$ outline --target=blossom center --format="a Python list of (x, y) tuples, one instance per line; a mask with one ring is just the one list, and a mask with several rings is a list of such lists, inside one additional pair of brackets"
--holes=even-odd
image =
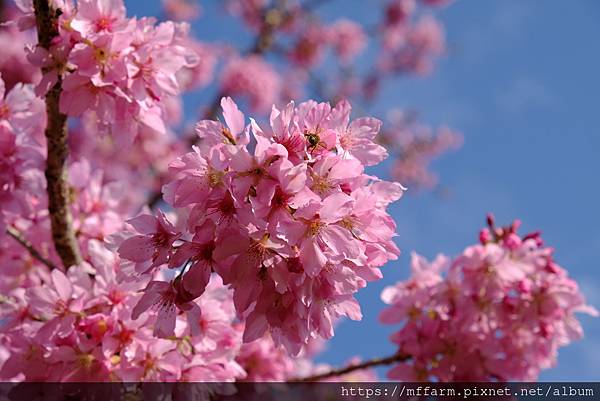
[(346, 135), (341, 136), (340, 139), (340, 144), (342, 148), (347, 149), (351, 148), (354, 144), (354, 138), (350, 135), (346, 133)]
[(308, 232), (309, 236), (315, 236), (319, 234), (322, 229), (325, 225), (324, 223), (319, 220), (313, 220), (315, 221), (311, 221), (308, 227)]
[(312, 178), (313, 180), (312, 186), (312, 190), (320, 195), (323, 195), (327, 193), (332, 187), (328, 180), (325, 178), (315, 174)]
[(222, 133), (225, 138), (225, 143), (228, 143), (234, 145), (236, 144), (235, 138), (233, 136), (230, 130), (226, 127), (222, 127)]
[(112, 19), (108, 17), (105, 17), (107, 16), (99, 18), (96, 22), (96, 30), (98, 31), (107, 30), (111, 30), (112, 26)]
[(207, 176), (208, 181), (208, 185), (212, 188), (213, 188), (221, 184), (224, 173), (220, 171), (209, 169)]
[(0, 119), (8, 119), (10, 112), (8, 105), (3, 103), (4, 104), (0, 104)]
[(82, 353), (77, 356), (77, 361), (79, 365), (85, 369), (90, 369), (95, 359), (95, 358), (92, 354), (86, 353)]

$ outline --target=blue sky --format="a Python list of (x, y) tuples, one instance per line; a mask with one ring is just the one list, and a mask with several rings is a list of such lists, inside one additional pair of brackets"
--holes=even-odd
[[(372, 111), (381, 118), (385, 110), (394, 107), (417, 109), (424, 122), (435, 124), (444, 123), (463, 132), (466, 144), (457, 152), (449, 154), (434, 165), (443, 186), (451, 192), (446, 199), (427, 193), (408, 196), (393, 206), (392, 213), (398, 224), (398, 243), (404, 253), (399, 260), (384, 267), (384, 280), (372, 284), (359, 294), (364, 316), (363, 322), (343, 322), (320, 360), (339, 365), (356, 353), (366, 358), (391, 354), (394, 350), (387, 338), (394, 328), (381, 326), (376, 319), (382, 306), (378, 296), (382, 289), (407, 275), (410, 250), (415, 250), (430, 258), (439, 252), (455, 255), (475, 241), (488, 211), (494, 212), (501, 224), (517, 218), (523, 219), (523, 232), (541, 229), (547, 244), (556, 247), (556, 258), (581, 285), (591, 304), (600, 308), (600, 268), (597, 255), (600, 250), (600, 191), (598, 175), (600, 171), (600, 73), (600, 2), (593, 0), (459, 0), (436, 13), (446, 26), (449, 51), (428, 78), (405, 78), (388, 84)], [(586, 338), (560, 350), (558, 366), (543, 373), (540, 380), (600, 380), (600, 320), (581, 316)], [(217, 1), (202, 1), (205, 16), (192, 25), (200, 39), (231, 41), (243, 49), (251, 40), (246, 31), (223, 16)], [(369, 24), (376, 16), (375, 0), (338, 0), (321, 8), (322, 18), (351, 17)], [(159, 8), (158, 1), (126, 0), (130, 15), (157, 15)], [(189, 116), (215, 92), (208, 90), (191, 97), (187, 110)]]

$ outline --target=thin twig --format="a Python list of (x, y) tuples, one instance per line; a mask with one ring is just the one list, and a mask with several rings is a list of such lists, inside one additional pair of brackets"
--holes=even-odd
[(351, 365), (341, 368), (331, 370), (327, 372), (310, 376), (299, 378), (294, 378), (287, 381), (289, 382), (313, 382), (335, 377), (338, 377), (352, 372), (377, 366), (388, 365), (398, 362), (402, 362), (411, 358), (411, 356), (406, 354), (399, 353), (383, 358), (376, 358), (360, 363)]
[(0, 22), (4, 22), (4, 18), (5, 4), (5, 0), (0, 0)]
[[(53, 240), (56, 250), (66, 268), (81, 263), (81, 257), (76, 237), (72, 225), (72, 219), (69, 207), (69, 189), (67, 178), (66, 160), (68, 155), (67, 135), (67, 116), (59, 111), (59, 101), (62, 90), (62, 77), (59, 73), (57, 83), (46, 93), (47, 126), (45, 132), (47, 143), (47, 157), (45, 174), (47, 182), (48, 204)], [(58, 28), (58, 18), (62, 12), (58, 9), (53, 9), (49, 4), (49, 0), (34, 0), (34, 5), (39, 45), (50, 51), (52, 40), (59, 35)]]
[(17, 242), (27, 250), (31, 256), (39, 261), (45, 265), (52, 270), (57, 268), (51, 261), (46, 258), (35, 248), (33, 244), (29, 241), (15, 228), (9, 226), (6, 230), (7, 234), (17, 241)]

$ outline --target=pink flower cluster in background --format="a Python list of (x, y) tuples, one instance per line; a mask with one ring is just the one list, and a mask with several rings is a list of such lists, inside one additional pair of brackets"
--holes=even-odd
[(67, 381), (228, 381), (244, 376), (244, 370), (233, 360), (242, 342), (233, 325), (234, 315), (230, 296), (217, 278), (212, 280), (200, 302), (206, 312), (198, 323), (205, 327), (202, 336), (190, 337), (181, 332), (167, 339), (154, 338), (147, 314), (136, 320), (131, 319), (131, 310), (139, 298), (138, 290), (144, 286), (142, 281), (126, 282), (125, 271), (119, 269), (118, 257), (97, 241), (90, 243), (91, 261), (96, 268), (81, 266), (69, 271), (68, 276), (56, 269), (40, 282), (19, 293), (14, 293), (2, 307), (4, 317), (2, 343), (9, 354), (0, 371), (2, 380)]
[[(111, 160), (111, 171), (105, 171), (105, 181), (132, 176), (137, 189), (130, 197), (133, 203), (140, 203), (147, 191), (156, 193), (169, 178), (166, 167), (173, 155), (181, 151), (180, 141), (174, 137), (174, 130), (182, 121), (182, 92), (214, 85), (221, 96), (233, 96), (246, 102), (253, 111), (265, 113), (273, 103), (280, 105), (314, 92), (322, 98), (336, 100), (344, 98), (372, 101), (383, 81), (409, 73), (423, 73), (442, 51), (444, 44), (443, 32), (430, 11), (444, 2), (397, 0), (384, 2), (376, 27), (366, 27), (346, 17), (324, 22), (317, 15), (318, 9), (294, 2), (279, 8), (269, 1), (229, 0), (225, 9), (234, 17), (240, 17), (250, 30), (272, 29), (272, 37), (264, 43), (257, 41), (251, 50), (236, 49), (226, 43), (201, 41), (190, 35), (188, 24), (167, 22), (157, 24), (153, 18), (127, 18), (122, 0), (99, 1), (85, 0), (77, 3), (62, 1), (55, 4), (62, 12), (59, 21), (60, 37), (53, 42), (50, 52), (36, 46), (31, 1), (17, 1), (18, 8), (5, 6), (3, 18), (15, 21), (0, 27), (0, 42), (5, 50), (0, 55), (0, 70), (9, 89), (17, 82), (36, 83), (39, 94), (45, 93), (61, 76), (65, 80), (61, 108), (71, 117), (80, 117), (81, 123), (75, 131), (82, 133), (72, 140), (76, 158), (87, 157), (92, 167), (105, 169), (105, 160)], [(164, 15), (177, 20), (189, 20), (199, 17), (201, 6), (194, 0), (163, 1)], [(411, 174), (398, 174), (396, 168), (395, 177), (406, 184), (432, 186), (431, 177), (416, 170)], [(379, 56), (360, 61), (368, 66), (365, 71), (356, 71), (353, 67), (364, 52), (374, 46)], [(430, 159), (414, 157), (411, 147), (402, 149), (402, 160), (419, 161), (425, 168)], [(204, 107), (203, 118), (214, 117), (215, 107)], [(46, 69), (41, 83), (39, 66)], [(408, 170), (414, 169), (417, 163), (410, 163)], [(420, 175), (413, 183), (411, 175)], [(267, 20), (272, 28), (264, 28)]]
[[(176, 75), (182, 68), (191, 68), (198, 63), (198, 55), (185, 45), (189, 26), (167, 22), (156, 25), (153, 18), (127, 18), (123, 0), (115, 0), (99, 2), (94, 0), (80, 0), (75, 8), (69, 1), (58, 5), (62, 13), (59, 19), (60, 36), (56, 37), (49, 51), (39, 46), (32, 49), (29, 58), (32, 64), (45, 69), (41, 82), (36, 87), (37, 94), (42, 96), (58, 82), (60, 76), (63, 80), (63, 90), (60, 101), (60, 110), (69, 116), (78, 117), (85, 113), (93, 113), (100, 122), (97, 128), (101, 132), (111, 133), (114, 139), (123, 143), (131, 142), (140, 130), (153, 130), (164, 134), (166, 130), (165, 101), (170, 97), (176, 96), (180, 90)], [(32, 13), (34, 9), (21, 5), (21, 12)]]
[(581, 312), (596, 316), (599, 312), (586, 304), (577, 284), (553, 259), (553, 249), (545, 246), (539, 232), (521, 236), (516, 233), (521, 222), (515, 221), (510, 227), (498, 228), (490, 215), (488, 219), (489, 227), (480, 232), (480, 243), (466, 248), (461, 255), (453, 259), (440, 255), (431, 263), (417, 253), (412, 254), (412, 276), (407, 280), (385, 289), (381, 299), (391, 306), (381, 313), (380, 320), (387, 325), (403, 322), (402, 328), (391, 336), (391, 341), (397, 345), (400, 353), (409, 356), (405, 362), (398, 364), (388, 372), (388, 377), (398, 380), (415, 381), (535, 381), (540, 371), (555, 366), (558, 348), (580, 338), (584, 333), (574, 313)]
[(434, 129), (419, 122), (414, 114), (398, 110), (394, 110), (391, 114), (390, 123), (383, 132), (379, 140), (391, 153), (393, 162), (391, 169), (391, 175), (412, 190), (414, 188), (431, 189), (437, 186), (438, 178), (429, 169), (430, 163), (444, 153), (460, 148), (463, 142), (463, 135), (445, 126)]
[(42, 193), (45, 185), (43, 174), (40, 170), (44, 163), (41, 128), (45, 125), (44, 102), (35, 96), (30, 86), (18, 84), (7, 92), (1, 74), (0, 76), (0, 229), (0, 239), (4, 235), (5, 229), (4, 222), (8, 214), (29, 214), (34, 205), (44, 201), (37, 196)]

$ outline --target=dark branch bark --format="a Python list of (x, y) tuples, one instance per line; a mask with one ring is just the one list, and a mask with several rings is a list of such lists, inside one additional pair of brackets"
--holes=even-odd
[[(72, 219), (69, 207), (69, 189), (67, 178), (66, 160), (68, 155), (67, 135), (67, 116), (59, 111), (59, 101), (62, 90), (62, 78), (59, 74), (58, 81), (46, 95), (47, 125), (45, 132), (47, 140), (47, 158), (45, 174), (47, 182), (48, 204), (53, 240), (56, 250), (66, 268), (81, 262), (79, 247), (72, 226)], [(58, 17), (61, 11), (50, 8), (49, 0), (34, 0), (34, 5), (39, 45), (49, 50), (53, 39), (58, 36)]]
[(360, 363), (351, 365), (338, 369), (334, 369), (324, 373), (301, 378), (294, 378), (287, 381), (289, 382), (313, 382), (335, 377), (338, 377), (352, 372), (377, 366), (388, 365), (398, 362), (401, 362), (410, 359), (410, 355), (399, 353), (383, 358), (376, 358)]
[(30, 255), (45, 265), (51, 270), (58, 268), (50, 261), (46, 258), (34, 247), (32, 243), (25, 238), (18, 230), (13, 227), (8, 227), (6, 231), (8, 235), (14, 239), (29, 252)]

